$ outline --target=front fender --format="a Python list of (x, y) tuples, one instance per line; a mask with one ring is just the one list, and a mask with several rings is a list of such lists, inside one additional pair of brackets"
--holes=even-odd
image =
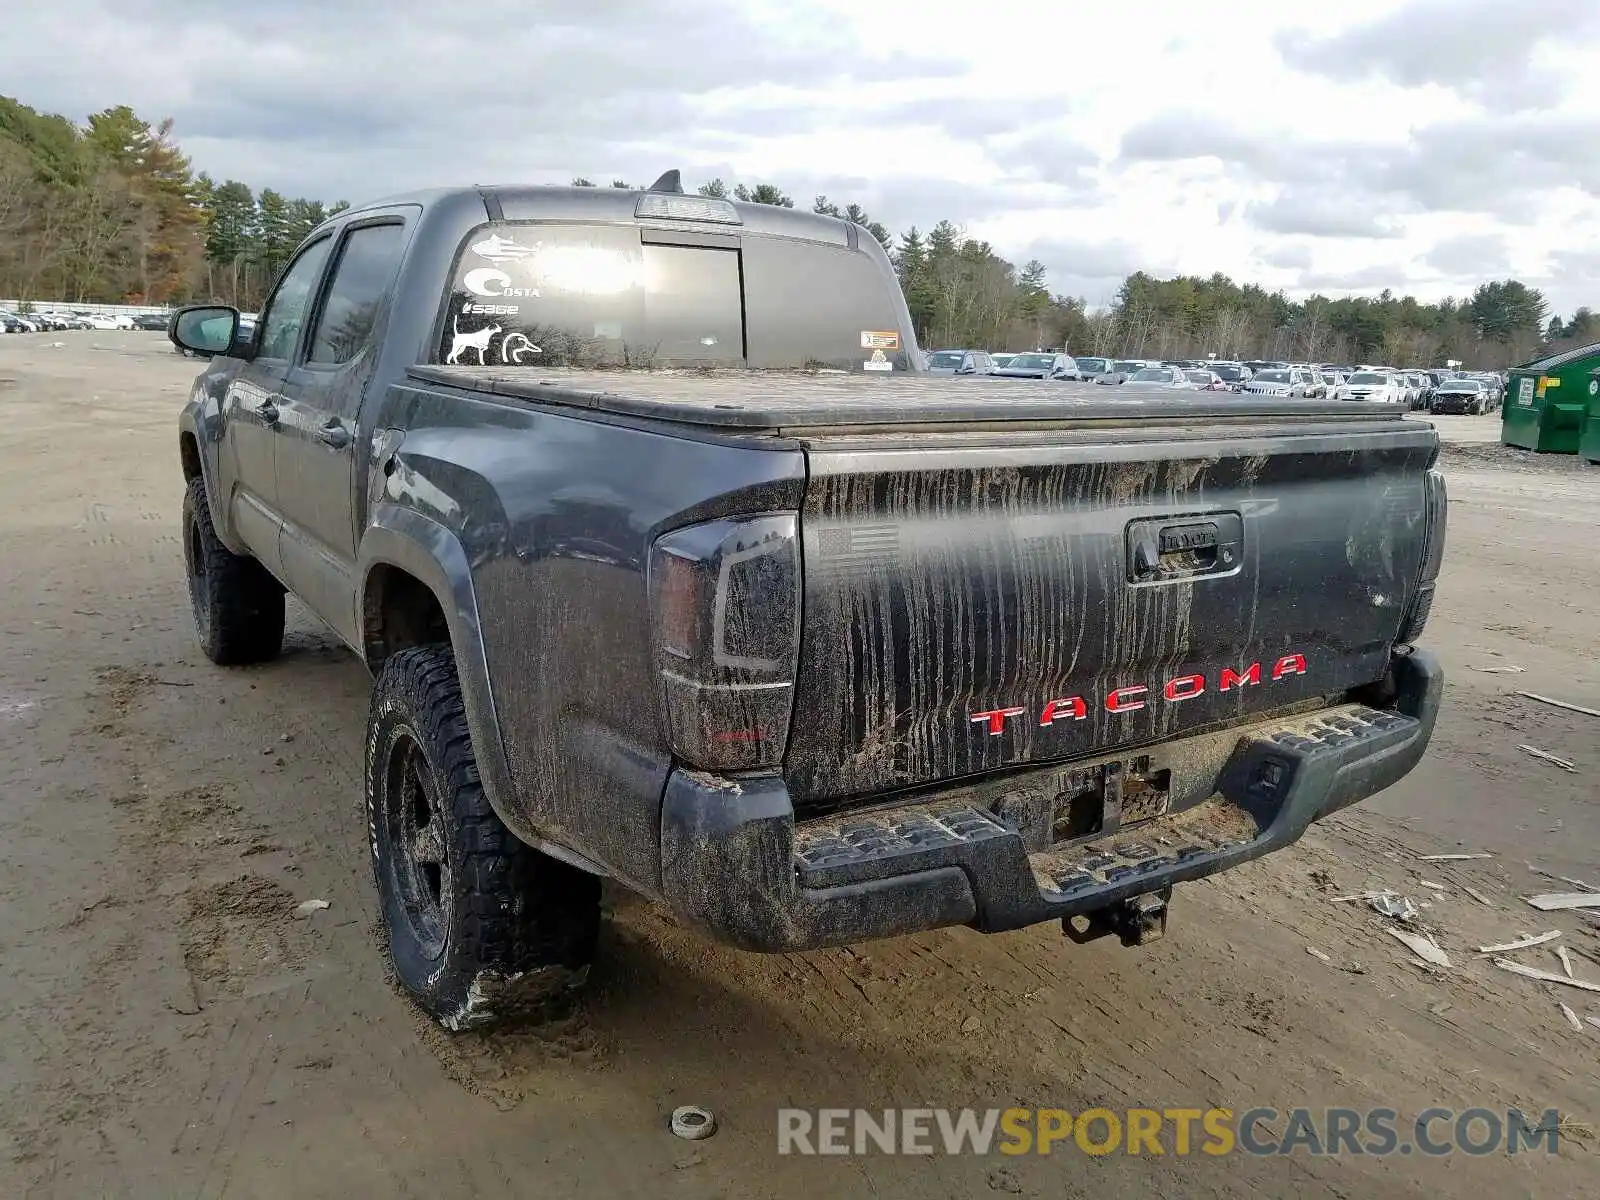
[[(374, 505), (358, 551), (357, 578), (361, 580), (357, 612), (364, 613), (375, 569), (384, 564), (405, 571), (425, 585), (439, 602), (448, 626), (479, 774), (489, 802), (504, 823), (522, 840), (549, 854), (595, 874), (606, 874), (604, 868), (577, 852), (548, 841), (526, 822), (522, 806), (512, 802), (514, 788), (489, 675), (478, 605), (468, 556), (458, 537), (444, 525), (418, 512), (389, 503)], [(374, 660), (369, 646), (365, 656), (370, 669)]]

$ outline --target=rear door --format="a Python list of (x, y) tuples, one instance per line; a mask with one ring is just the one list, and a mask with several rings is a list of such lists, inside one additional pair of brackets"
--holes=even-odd
[(374, 367), (378, 325), (404, 252), (408, 226), (399, 213), (347, 226), (341, 238), (331, 272), (302, 352), (285, 377), (279, 409), (277, 461), (283, 528), (281, 546), (285, 582), (324, 620), (353, 645), (357, 639), (353, 575), (356, 547), (355, 476), (357, 460), (356, 416)]
[(254, 555), (279, 578), (284, 577), (280, 541), (282, 518), (277, 463), (278, 432), (284, 405), (284, 384), (299, 348), (306, 318), (328, 260), (333, 241), (327, 236), (304, 247), (288, 266), (264, 309), (258, 328), (255, 354), (230, 381), (223, 397), (224, 439), (219, 461), (219, 488), (236, 528)]
[(1375, 430), (1313, 418), (1213, 427), (1173, 417), (1110, 430), (1092, 427), (1028, 433), (928, 432), (897, 445), (846, 436), (812, 441), (802, 522), (804, 581), (802, 648), (786, 773), (797, 804), (833, 802), (1030, 763), (1069, 759), (1166, 739), (1379, 680), (1421, 570), (1426, 530), (1426, 467), (1433, 452), (1432, 431), (1396, 422)]

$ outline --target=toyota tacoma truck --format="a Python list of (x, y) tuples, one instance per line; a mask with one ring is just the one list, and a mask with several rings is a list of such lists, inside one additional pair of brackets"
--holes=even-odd
[(649, 190), (471, 187), (405, 196), (344, 211), (300, 245), (249, 331), (229, 307), (183, 309), (170, 336), (208, 361), (182, 410), (183, 542), (198, 641), (217, 664), (258, 664), (280, 652), (289, 591), (374, 673), (365, 749), (365, 798), (376, 891), (398, 980), (447, 1029), (477, 1027), (582, 979), (596, 946), (602, 878), (646, 895), (707, 934), (752, 951), (793, 951), (959, 925), (990, 933), (1056, 920), (1075, 942), (1111, 934), (1136, 945), (1164, 933), (1172, 888), (1291, 845), (1309, 825), (1401, 779), (1423, 756), (1441, 699), (1441, 669), (1416, 643), (1429, 613), (1444, 547), (1446, 500), (1434, 428), (1386, 407), (1176, 392), (1129, 397), (1089, 385), (1025, 391), (1003, 381), (929, 376), (892, 268), (875, 238), (830, 217), (683, 194), (671, 172)]

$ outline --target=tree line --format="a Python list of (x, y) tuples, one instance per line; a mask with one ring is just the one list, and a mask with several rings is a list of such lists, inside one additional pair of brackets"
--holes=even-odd
[[(1538, 351), (1600, 341), (1600, 318), (1584, 307), (1565, 320), (1552, 313), (1540, 291), (1514, 279), (1482, 283), (1470, 297), (1427, 303), (1386, 290), (1377, 297), (1316, 295), (1300, 300), (1222, 275), (1158, 279), (1142, 271), (1126, 276), (1111, 305), (1091, 311), (1083, 298), (1051, 292), (1042, 261), (1014, 264), (951, 220), (894, 234), (857, 204), (817, 195), (811, 210), (854, 222), (881, 243), (897, 271), (919, 341), (927, 347), (979, 347), (997, 351), (1063, 347), (1078, 355), (1255, 358), (1432, 364), (1455, 358), (1484, 369), (1521, 361)], [(174, 137), (171, 120), (150, 124), (125, 105), (92, 114), (82, 126), (0, 96), (0, 296), (51, 301), (167, 304), (207, 299), (257, 310), (296, 245), (319, 223), (347, 207), (194, 172)], [(714, 178), (696, 188), (701, 195), (795, 208), (795, 200), (774, 182), (733, 183)], [(597, 186), (591, 179), (576, 177), (574, 186)]]

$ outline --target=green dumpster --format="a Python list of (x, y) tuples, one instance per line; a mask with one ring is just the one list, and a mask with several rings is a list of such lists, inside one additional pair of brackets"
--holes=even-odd
[(1502, 443), (1540, 452), (1576, 453), (1591, 398), (1588, 389), (1596, 369), (1600, 367), (1600, 342), (1514, 367), (1510, 372), (1503, 404)]
[(1579, 454), (1589, 462), (1600, 465), (1600, 368), (1596, 368), (1591, 374), (1587, 387), (1587, 414), (1580, 437)]

